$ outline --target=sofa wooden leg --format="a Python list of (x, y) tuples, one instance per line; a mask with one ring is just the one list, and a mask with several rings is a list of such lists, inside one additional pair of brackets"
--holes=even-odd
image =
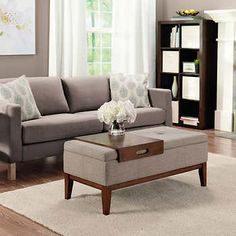
[(199, 174), (201, 186), (207, 186), (207, 163), (203, 163), (201, 168), (199, 170)]
[(102, 200), (103, 214), (105, 215), (109, 215), (110, 213), (111, 197), (111, 190), (107, 187), (103, 187), (102, 190)]
[(64, 176), (65, 180), (65, 199), (70, 199), (71, 197), (73, 186), (73, 180), (71, 179), (69, 174), (65, 174), (65, 178)]
[(8, 166), (8, 180), (16, 180), (16, 163), (9, 163)]

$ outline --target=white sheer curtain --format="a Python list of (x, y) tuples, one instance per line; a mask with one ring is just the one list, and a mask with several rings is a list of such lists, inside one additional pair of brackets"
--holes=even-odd
[(112, 47), (112, 73), (148, 73), (150, 76), (149, 87), (155, 87), (155, 66), (156, 44), (156, 0), (113, 0), (113, 24)]
[(49, 76), (60, 76), (65, 77), (87, 75), (87, 65), (86, 32), (86, 0), (50, 0), (50, 35), (49, 58)]

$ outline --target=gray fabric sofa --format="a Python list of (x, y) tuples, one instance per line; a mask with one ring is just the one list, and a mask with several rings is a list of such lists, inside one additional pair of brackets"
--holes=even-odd
[[(40, 119), (21, 122), (21, 115), (20, 106), (13, 104), (8, 104), (4, 101), (0, 101), (0, 160), (10, 163), (22, 162), (52, 156), (61, 156), (63, 153), (63, 146), (65, 141), (72, 139), (77, 136), (92, 134), (105, 131), (104, 125), (98, 120), (96, 110), (105, 102), (110, 100), (109, 78), (105, 77), (91, 77), (64, 79), (47, 77), (41, 78), (28, 78), (37, 106), (42, 116)], [(165, 124), (168, 126), (172, 126), (171, 92), (168, 90), (154, 89), (149, 89), (150, 104), (153, 106), (149, 108), (137, 108), (137, 118), (134, 124), (126, 124), (126, 128), (132, 128)], [(15, 79), (1, 79), (0, 83), (6, 83)]]

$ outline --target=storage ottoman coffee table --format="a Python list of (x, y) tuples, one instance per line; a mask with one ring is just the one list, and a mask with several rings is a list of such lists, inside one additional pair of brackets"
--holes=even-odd
[(181, 129), (164, 126), (159, 127), (148, 128), (127, 132), (127, 133), (143, 137), (160, 140), (164, 140), (164, 149), (163, 153), (157, 155), (145, 156), (144, 157), (125, 161), (119, 161), (119, 154), (115, 149), (79, 140), (81, 137), (66, 142), (64, 146), (64, 161), (65, 183), (65, 199), (70, 199), (73, 185), (73, 180), (88, 185), (101, 190), (102, 194), (103, 215), (110, 215), (111, 195), (112, 191), (122, 188), (174, 175), (198, 169), (201, 186), (206, 186), (207, 182), (207, 168), (208, 152), (207, 135), (197, 132), (188, 131)]

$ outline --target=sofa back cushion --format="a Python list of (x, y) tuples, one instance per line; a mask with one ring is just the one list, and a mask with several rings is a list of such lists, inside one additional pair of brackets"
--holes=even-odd
[[(61, 81), (62, 80), (56, 77), (26, 77), (30, 85), (36, 104), (41, 115), (48, 115), (69, 112), (69, 108), (65, 97)], [(0, 79), (0, 84), (3, 84), (12, 81), (16, 80), (18, 78), (8, 78), (6, 79)]]
[(107, 77), (101, 77), (103, 76), (97, 77), (91, 77), (87, 76), (89, 77), (72, 78), (64, 79), (62, 80), (63, 84), (63, 86), (66, 97), (71, 113), (83, 111), (94, 110), (98, 109), (102, 104), (109, 101), (110, 100), (110, 96), (109, 81)]
[(44, 115), (48, 115), (69, 112), (69, 108), (66, 100), (62, 86), (62, 84), (60, 79), (55, 77), (31, 77), (33, 78), (28, 78), (31, 88), (33, 94), (38, 108), (41, 114)]

